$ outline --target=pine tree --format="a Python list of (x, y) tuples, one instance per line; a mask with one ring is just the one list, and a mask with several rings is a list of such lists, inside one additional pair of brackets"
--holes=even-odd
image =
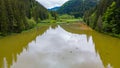
[(8, 30), (8, 22), (7, 24), (8, 20), (6, 13), (6, 8), (4, 0), (1, 0), (0, 5), (0, 20), (1, 24), (0, 25), (1, 29), (1, 33), (5, 35), (7, 34)]
[(116, 26), (115, 23), (114, 15), (115, 13), (114, 14), (116, 7), (116, 2), (113, 2), (110, 6), (110, 8), (109, 6), (106, 12), (103, 17), (103, 22), (104, 20), (103, 25), (103, 30), (107, 32), (111, 32), (112, 34), (112, 31), (116, 30), (113, 28)]

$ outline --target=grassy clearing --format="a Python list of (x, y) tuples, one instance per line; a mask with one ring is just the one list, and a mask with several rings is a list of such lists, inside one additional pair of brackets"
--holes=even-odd
[(84, 20), (81, 18), (76, 18), (78, 19), (75, 18), (73, 19), (59, 19), (58, 22), (61, 23), (71, 23), (78, 22), (82, 22)]
[(72, 19), (63, 19), (53, 20), (49, 19), (41, 21), (40, 25), (42, 23), (43, 24), (45, 24), (48, 23), (46, 24), (51, 23), (49, 24), (58, 23), (71, 23), (83, 21), (83, 19), (81, 18), (76, 18)]

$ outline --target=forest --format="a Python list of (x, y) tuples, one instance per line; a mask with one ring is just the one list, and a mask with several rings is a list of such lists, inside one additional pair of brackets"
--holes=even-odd
[(84, 20), (87, 24), (88, 25), (92, 27), (94, 29), (100, 32), (106, 33), (113, 36), (120, 37), (120, 0), (100, 0), (99, 4), (93, 9), (91, 10), (86, 11), (84, 15)]
[(76, 18), (81, 17), (83, 16), (85, 11), (88, 10), (89, 10), (95, 7), (99, 1), (97, 0), (69, 0), (69, 1), (62, 5), (58, 11), (56, 11), (60, 14), (65, 14), (74, 15)]
[(41, 5), (41, 4), (34, 0), (0, 0), (0, 35), (6, 35), (12, 33), (18, 33), (24, 30), (30, 29), (31, 28), (42, 20), (50, 18), (49, 17), (49, 13), (46, 8)]
[[(52, 21), (52, 19), (57, 20), (54, 22), (58, 21), (58, 17), (61, 18), (62, 18), (61, 15), (63, 16), (67, 15), (69, 16), (70, 14), (73, 18), (73, 16), (76, 18), (80, 18), (84, 19), (84, 22), (91, 27), (96, 30), (100, 32), (107, 33), (111, 35), (119, 37), (120, 33), (120, 1), (118, 0), (70, 0), (65, 3), (60, 7), (55, 7), (52, 12), (51, 9), (47, 9), (38, 2), (34, 0), (19, 0), (21, 1), (15, 0), (0, 0), (0, 35), (7, 35), (13, 33), (19, 33), (23, 31), (34, 27), (36, 24), (41, 22), (41, 20), (51, 19), (48, 21)], [(53, 18), (50, 18), (51, 17)]]

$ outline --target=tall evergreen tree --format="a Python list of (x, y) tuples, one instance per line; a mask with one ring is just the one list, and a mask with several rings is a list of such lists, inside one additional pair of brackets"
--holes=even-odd
[(0, 25), (1, 29), (1, 33), (5, 34), (6, 36), (8, 29), (8, 19), (6, 13), (6, 8), (4, 0), (1, 0), (0, 5), (0, 20), (1, 24)]
[(6, 35), (7, 34), (13, 32), (21, 32), (23, 30), (27, 29), (31, 27), (31, 24), (36, 24), (33, 22), (28, 21), (32, 19), (34, 21), (38, 22), (39, 19), (39, 21), (42, 20), (49, 18), (49, 14), (46, 8), (45, 8), (40, 4), (36, 1), (34, 0), (0, 0), (0, 34)]

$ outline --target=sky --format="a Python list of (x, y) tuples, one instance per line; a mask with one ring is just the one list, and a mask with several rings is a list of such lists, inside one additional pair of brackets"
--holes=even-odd
[(63, 4), (67, 1), (69, 0), (36, 0), (39, 2), (45, 7), (48, 9), (58, 6), (64, 5)]

